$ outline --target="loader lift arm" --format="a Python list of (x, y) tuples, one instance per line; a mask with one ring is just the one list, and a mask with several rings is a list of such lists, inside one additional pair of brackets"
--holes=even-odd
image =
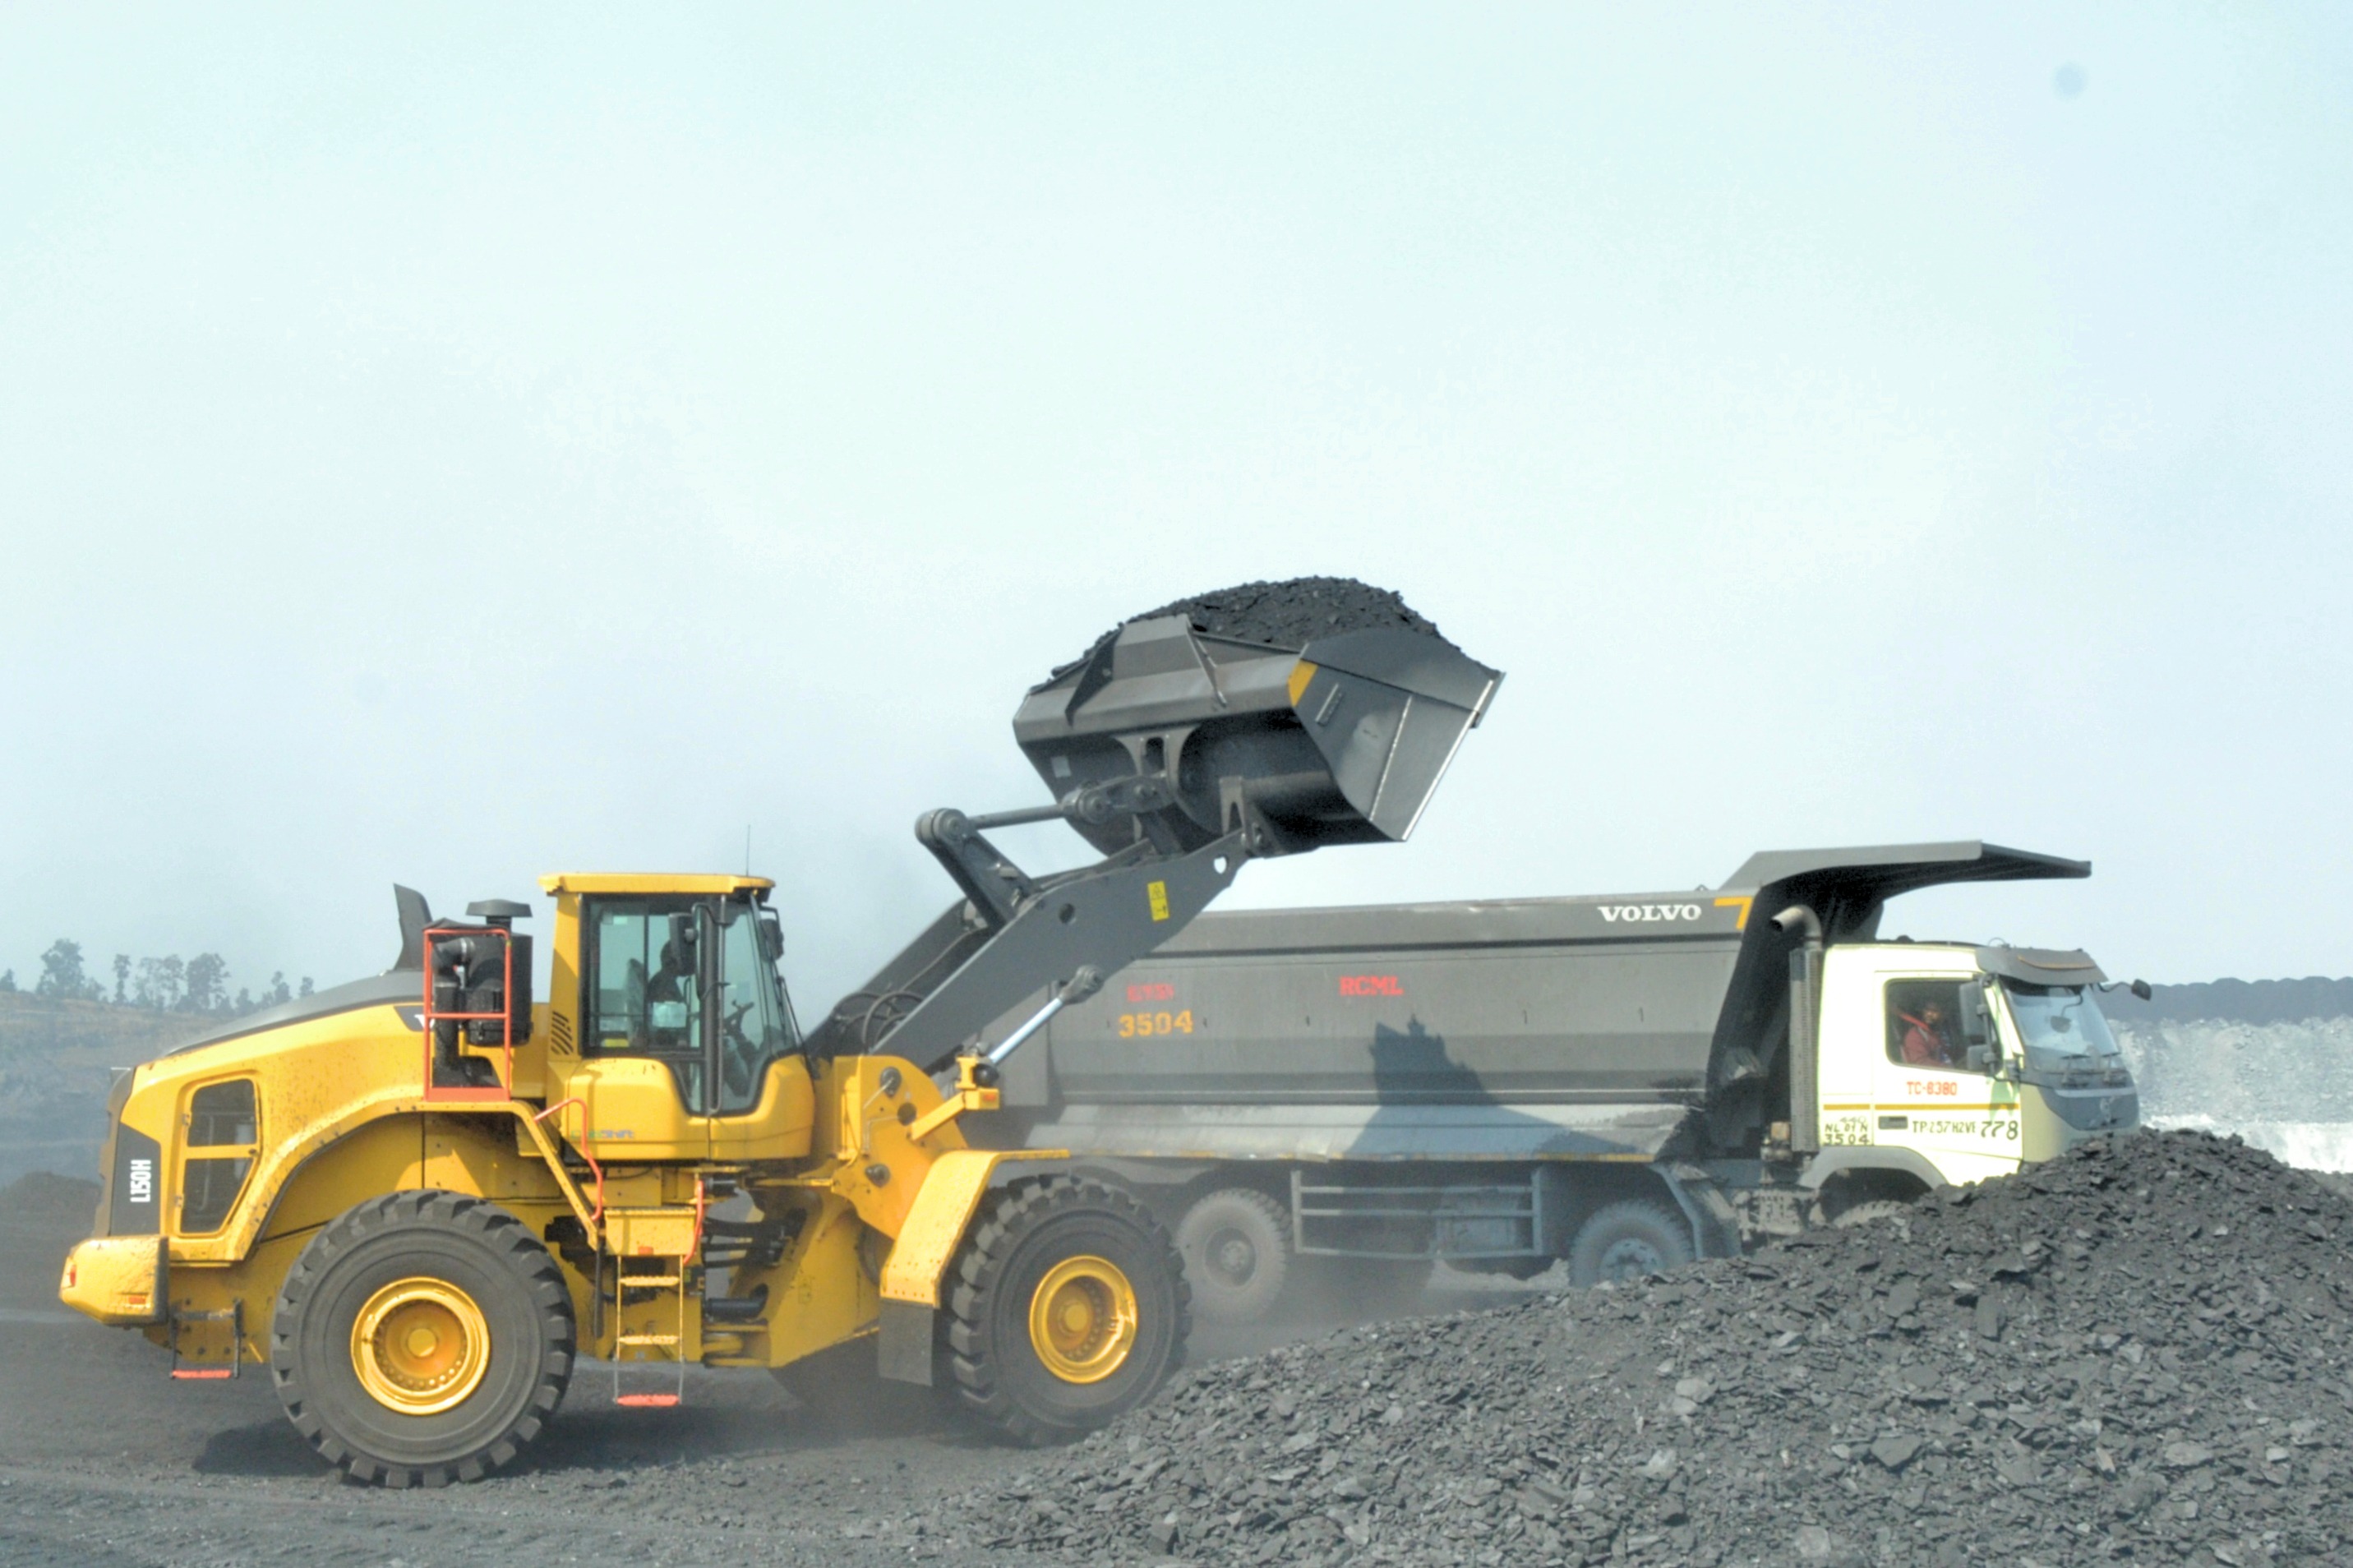
[[(1090, 970), (1105, 978), (1173, 937), (1229, 886), (1244, 860), (1340, 844), (1404, 840), (1468, 731), (1481, 721), (1502, 678), (1433, 634), (1394, 628), (1345, 631), (1293, 647), (1210, 635), (1176, 614), (1129, 622), (1030, 693), (1015, 719), (1016, 738), (1058, 798), (1052, 805), (973, 818), (952, 809), (925, 814), (915, 831), (965, 896), (830, 1013), (807, 1041), (813, 1058), (887, 1052), (935, 1072), (1023, 998)], [(1104, 855), (1093, 866), (1039, 879), (1026, 874), (984, 836), (991, 827), (1064, 820)]]

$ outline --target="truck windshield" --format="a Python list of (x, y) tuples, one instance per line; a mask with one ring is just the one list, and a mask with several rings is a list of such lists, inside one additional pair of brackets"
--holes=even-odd
[(2119, 1049), (2089, 988), (2042, 986), (2005, 980), (2002, 986), (2021, 1037), (2029, 1068), (2063, 1069), (2087, 1066), (2105, 1067), (2120, 1058)]

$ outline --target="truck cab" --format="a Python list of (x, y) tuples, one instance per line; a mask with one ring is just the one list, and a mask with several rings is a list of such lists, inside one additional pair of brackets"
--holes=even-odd
[(2085, 953), (1951, 943), (1877, 942), (1834, 947), (1826, 952), (1821, 990), (1820, 1145), (1811, 1176), (1864, 1170), (1906, 1171), (1931, 1185), (1975, 1182), (2051, 1158), (2084, 1140), (2137, 1125), (2137, 1090), (2096, 999), (2105, 977)]

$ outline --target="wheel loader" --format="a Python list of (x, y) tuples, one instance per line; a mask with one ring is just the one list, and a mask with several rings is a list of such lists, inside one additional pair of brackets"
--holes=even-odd
[[(722, 875), (551, 875), (544, 1000), (534, 997), (533, 909), (492, 899), (448, 921), (399, 889), (401, 950), (389, 971), (259, 1015), (119, 1078), (96, 1230), (66, 1261), (61, 1300), (103, 1323), (136, 1328), (166, 1352), (173, 1377), (212, 1380), (265, 1367), (290, 1420), (323, 1458), (355, 1479), (402, 1487), (475, 1479), (508, 1462), (545, 1426), (588, 1356), (622, 1405), (678, 1404), (690, 1365), (776, 1370), (863, 1340), (881, 1376), (934, 1385), (1016, 1441), (1056, 1441), (1100, 1426), (1147, 1396), (1183, 1353), (1188, 1296), (1168, 1235), (1134, 1198), (1074, 1173), (1064, 1152), (967, 1147), (959, 1119), (997, 1104), (999, 1067), (1057, 1012), (1185, 926), (1254, 858), (1405, 837), (1501, 678), (1435, 636), (1396, 625), (1340, 627), (1286, 645), (1207, 632), (1179, 613), (1131, 621), (1028, 695), (1014, 728), (1054, 803), (986, 817), (936, 810), (916, 830), (962, 895), (904, 951), (804, 1034), (777, 973), (784, 942), (766, 879)], [(1083, 869), (1033, 878), (989, 842), (990, 828), (1060, 819), (1103, 854)]]

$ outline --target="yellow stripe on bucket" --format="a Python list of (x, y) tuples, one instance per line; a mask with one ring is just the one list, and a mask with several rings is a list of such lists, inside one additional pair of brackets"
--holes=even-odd
[(1291, 703), (1296, 707), (1317, 671), (1318, 667), (1302, 658), (1295, 664), (1288, 681), (1288, 691)]

